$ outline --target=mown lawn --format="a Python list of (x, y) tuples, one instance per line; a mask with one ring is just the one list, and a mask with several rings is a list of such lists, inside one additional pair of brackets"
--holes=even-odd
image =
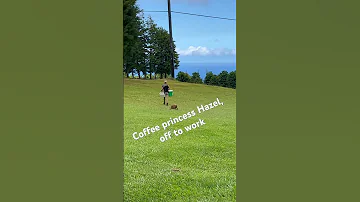
[[(166, 201), (177, 201), (181, 202), (192, 201), (235, 201), (236, 193), (236, 91), (232, 89), (196, 84), (184, 83), (168, 80), (169, 85), (174, 91), (174, 96), (169, 98), (169, 105), (178, 104), (179, 110), (169, 110), (169, 106), (163, 106), (163, 99), (159, 95), (163, 80), (149, 80), (125, 79), (124, 112), (125, 125), (124, 130), (125, 139), (124, 160), (124, 189), (125, 201), (129, 202)], [(193, 109), (197, 115), (169, 126), (165, 131), (162, 127), (162, 123), (192, 111)], [(161, 130), (136, 140), (131, 136), (135, 132), (141, 132), (143, 128), (156, 126), (157, 124)], [(216, 101), (217, 97), (225, 105), (221, 105), (199, 114), (196, 107)], [(164, 133), (177, 129), (182, 129), (184, 133), (176, 137), (173, 133), (169, 139), (161, 143), (160, 138)], [(188, 132), (183, 128), (199, 120), (204, 120), (205, 124)]]

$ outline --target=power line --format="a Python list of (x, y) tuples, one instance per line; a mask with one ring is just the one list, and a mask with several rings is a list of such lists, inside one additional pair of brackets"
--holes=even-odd
[[(188, 15), (203, 17), (213, 18), (218, 19), (227, 20), (236, 21), (236, 19), (228, 18), (214, 16), (210, 16), (206, 15), (197, 14), (182, 12), (174, 11), (170, 11), (173, 13)], [(146, 12), (169, 12), (167, 11), (143, 11)]]
[(195, 16), (206, 17), (220, 19), (229, 20), (233, 20), (235, 21), (236, 19), (227, 18), (221, 17), (211, 16), (196, 14), (182, 12), (172, 11), (172, 12), (180, 14), (191, 15)]

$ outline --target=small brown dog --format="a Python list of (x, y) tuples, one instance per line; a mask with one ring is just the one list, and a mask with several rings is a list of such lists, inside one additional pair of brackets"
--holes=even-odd
[(178, 109), (178, 108), (176, 104), (172, 104), (174, 105), (171, 105), (170, 110), (173, 109), (179, 110)]

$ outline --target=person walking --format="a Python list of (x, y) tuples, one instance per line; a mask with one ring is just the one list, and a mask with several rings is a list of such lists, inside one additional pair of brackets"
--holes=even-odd
[(163, 85), (162, 86), (161, 92), (164, 92), (164, 104), (163, 102), (164, 106), (166, 104), (168, 107), (168, 96), (170, 87), (169, 86), (167, 83), (167, 81), (165, 80)]

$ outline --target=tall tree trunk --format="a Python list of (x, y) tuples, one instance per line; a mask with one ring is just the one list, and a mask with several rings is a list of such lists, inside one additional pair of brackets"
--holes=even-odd
[(147, 79), (147, 72), (145, 71), (143, 72), (144, 78), (145, 79)]
[(154, 78), (156, 81), (156, 71), (154, 74)]
[(127, 71), (126, 75), (128, 79), (129, 77), (129, 73)]
[(152, 78), (152, 72), (148, 72), (151, 73), (149, 75), (151, 81)]
[(164, 72), (165, 80), (167, 78), (167, 74), (165, 73)]
[(163, 79), (163, 73), (160, 74), (160, 79)]
[(138, 76), (140, 80), (141, 78), (140, 71), (138, 69), (137, 73), (138, 71)]
[(134, 78), (134, 71), (131, 72), (132, 78)]

